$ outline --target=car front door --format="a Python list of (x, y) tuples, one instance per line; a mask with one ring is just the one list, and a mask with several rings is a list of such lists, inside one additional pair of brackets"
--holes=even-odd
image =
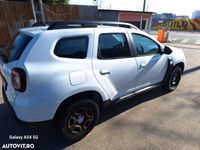
[(161, 48), (159, 44), (155, 41), (149, 37), (141, 34), (132, 33), (133, 44), (135, 48), (137, 55), (136, 59), (137, 63), (138, 70), (137, 85), (137, 89), (139, 89), (147, 87), (151, 85), (157, 84), (163, 80), (167, 70), (168, 64), (168, 58), (165, 54), (161, 54)]
[(99, 83), (106, 92), (111, 100), (113, 100), (130, 93), (133, 91), (136, 85), (137, 77), (137, 66), (136, 61), (131, 52), (130, 44), (130, 40), (127, 37), (126, 30), (117, 28), (117, 31), (113, 29), (109, 28), (105, 29), (105, 28), (100, 29), (99, 27), (95, 32), (95, 36), (94, 45), (96, 45), (97, 50), (94, 54), (92, 62), (93, 62), (93, 70), (96, 77)]

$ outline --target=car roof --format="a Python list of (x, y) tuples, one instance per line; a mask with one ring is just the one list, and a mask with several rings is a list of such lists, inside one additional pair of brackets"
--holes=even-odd
[(136, 30), (140, 30), (137, 27), (131, 24), (123, 22), (116, 22), (100, 21), (96, 21), (80, 20), (76, 20), (74, 21), (70, 21), (52, 22), (41, 23), (39, 22), (32, 25), (34, 26), (31, 27), (20, 29), (20, 32), (27, 32), (25, 33), (34, 35), (38, 34), (47, 30), (54, 30), (61, 29), (59, 30), (70, 29), (75, 29), (92, 28), (125, 28), (129, 29), (128, 28)]
[(77, 30), (76, 29), (78, 30), (90, 28), (91, 30), (91, 28), (95, 29), (99, 28), (103, 29), (101, 28), (111, 28), (114, 29), (112, 28), (116, 29), (114, 28), (118, 29), (121, 28), (129, 30), (132, 34), (133, 33), (145, 35), (149, 37), (149, 36), (151, 37), (150, 35), (142, 31), (137, 28), (132, 28), (120, 27), (116, 26), (102, 25), (98, 25), (95, 27), (91, 26), (93, 27), (77, 27), (63, 28), (59, 29), (58, 27), (58, 29), (48, 30), (49, 26), (47, 25), (45, 26), (38, 26), (23, 28), (22, 27), (19, 31), (26, 34), (33, 36), (37, 35), (45, 31), (51, 31), (66, 30), (64, 31), (72, 29), (75, 30), (73, 29)]
[(121, 28), (122, 29), (126, 29), (123, 27), (119, 27), (113, 26), (115, 27), (111, 26), (99, 25), (96, 27), (91, 27), (75, 28), (65, 28), (61, 29), (47, 30), (48, 28), (48, 26), (41, 26), (35, 27), (21, 28), (19, 31), (23, 33), (28, 34), (32, 36), (34, 36), (41, 33), (45, 31), (55, 31), (55, 32), (59, 30), (59, 31), (63, 30), (61, 31), (66, 30), (64, 31), (68, 30), (72, 30), (71, 29), (75, 30), (90, 29), (88, 28), (92, 29), (91, 28), (95, 29), (99, 28), (103, 29), (101, 28), (108, 28), (117, 29)]

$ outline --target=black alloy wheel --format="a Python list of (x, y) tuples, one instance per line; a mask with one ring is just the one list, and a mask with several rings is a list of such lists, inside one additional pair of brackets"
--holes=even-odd
[(170, 85), (171, 89), (175, 89), (179, 83), (181, 76), (181, 74), (179, 70), (177, 68), (173, 73), (170, 80)]
[(181, 79), (182, 73), (182, 69), (178, 66), (176, 66), (172, 71), (166, 82), (165, 82), (163, 86), (166, 91), (170, 92), (176, 89)]
[(84, 107), (82, 107), (77, 109), (71, 114), (70, 114), (69, 118), (67, 124), (66, 122), (67, 127), (72, 134), (80, 134), (84, 132), (89, 128), (92, 123), (94, 119), (94, 113), (90, 108)]
[(79, 100), (73, 103), (63, 110), (59, 115), (57, 121), (57, 128), (59, 132), (66, 140), (70, 141), (75, 142), (81, 139), (87, 135), (94, 127), (98, 122), (100, 113), (99, 112), (99, 107), (95, 101), (94, 100), (86, 99), (82, 99), (84, 100)]

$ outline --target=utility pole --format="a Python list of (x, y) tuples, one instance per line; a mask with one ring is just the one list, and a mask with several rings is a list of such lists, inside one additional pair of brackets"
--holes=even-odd
[(31, 0), (32, 12), (33, 12), (34, 20), (35, 24), (37, 21), (37, 14), (41, 16), (41, 21), (44, 22), (45, 22), (45, 19), (43, 5), (42, 0), (39, 0), (37, 1), (39, 5), (39, 10), (37, 10), (35, 9), (35, 5), (34, 0)]
[(45, 18), (44, 13), (43, 5), (41, 0), (39, 0), (39, 4), (41, 16), (42, 22), (45, 22)]
[[(141, 31), (142, 30), (143, 20), (143, 14), (141, 14), (140, 27)], [(145, 12), (146, 2), (146, 0), (144, 0), (143, 5), (143, 12)]]
[(34, 21), (36, 24), (37, 21), (35, 9), (34, 1), (32, 0), (31, 1), (32, 11), (33, 13)]
[(143, 5), (143, 12), (145, 12), (146, 2), (146, 0), (144, 0)]
[(98, 6), (98, 0), (93, 0), (94, 6)]

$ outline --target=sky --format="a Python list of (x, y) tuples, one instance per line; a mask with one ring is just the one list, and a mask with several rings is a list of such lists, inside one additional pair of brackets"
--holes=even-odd
[[(192, 12), (193, 12), (196, 10), (200, 10), (200, 0), (146, 0), (146, 11), (150, 11), (160, 13), (173, 13), (177, 15), (187, 15), (190, 17), (192, 16)], [(125, 10), (142, 11), (143, 7), (143, 1), (145, 0), (97, 0), (97, 1), (99, 8), (106, 9), (114, 9)], [(96, 3), (92, 0), (70, 0), (70, 4), (78, 4), (93, 5)]]

